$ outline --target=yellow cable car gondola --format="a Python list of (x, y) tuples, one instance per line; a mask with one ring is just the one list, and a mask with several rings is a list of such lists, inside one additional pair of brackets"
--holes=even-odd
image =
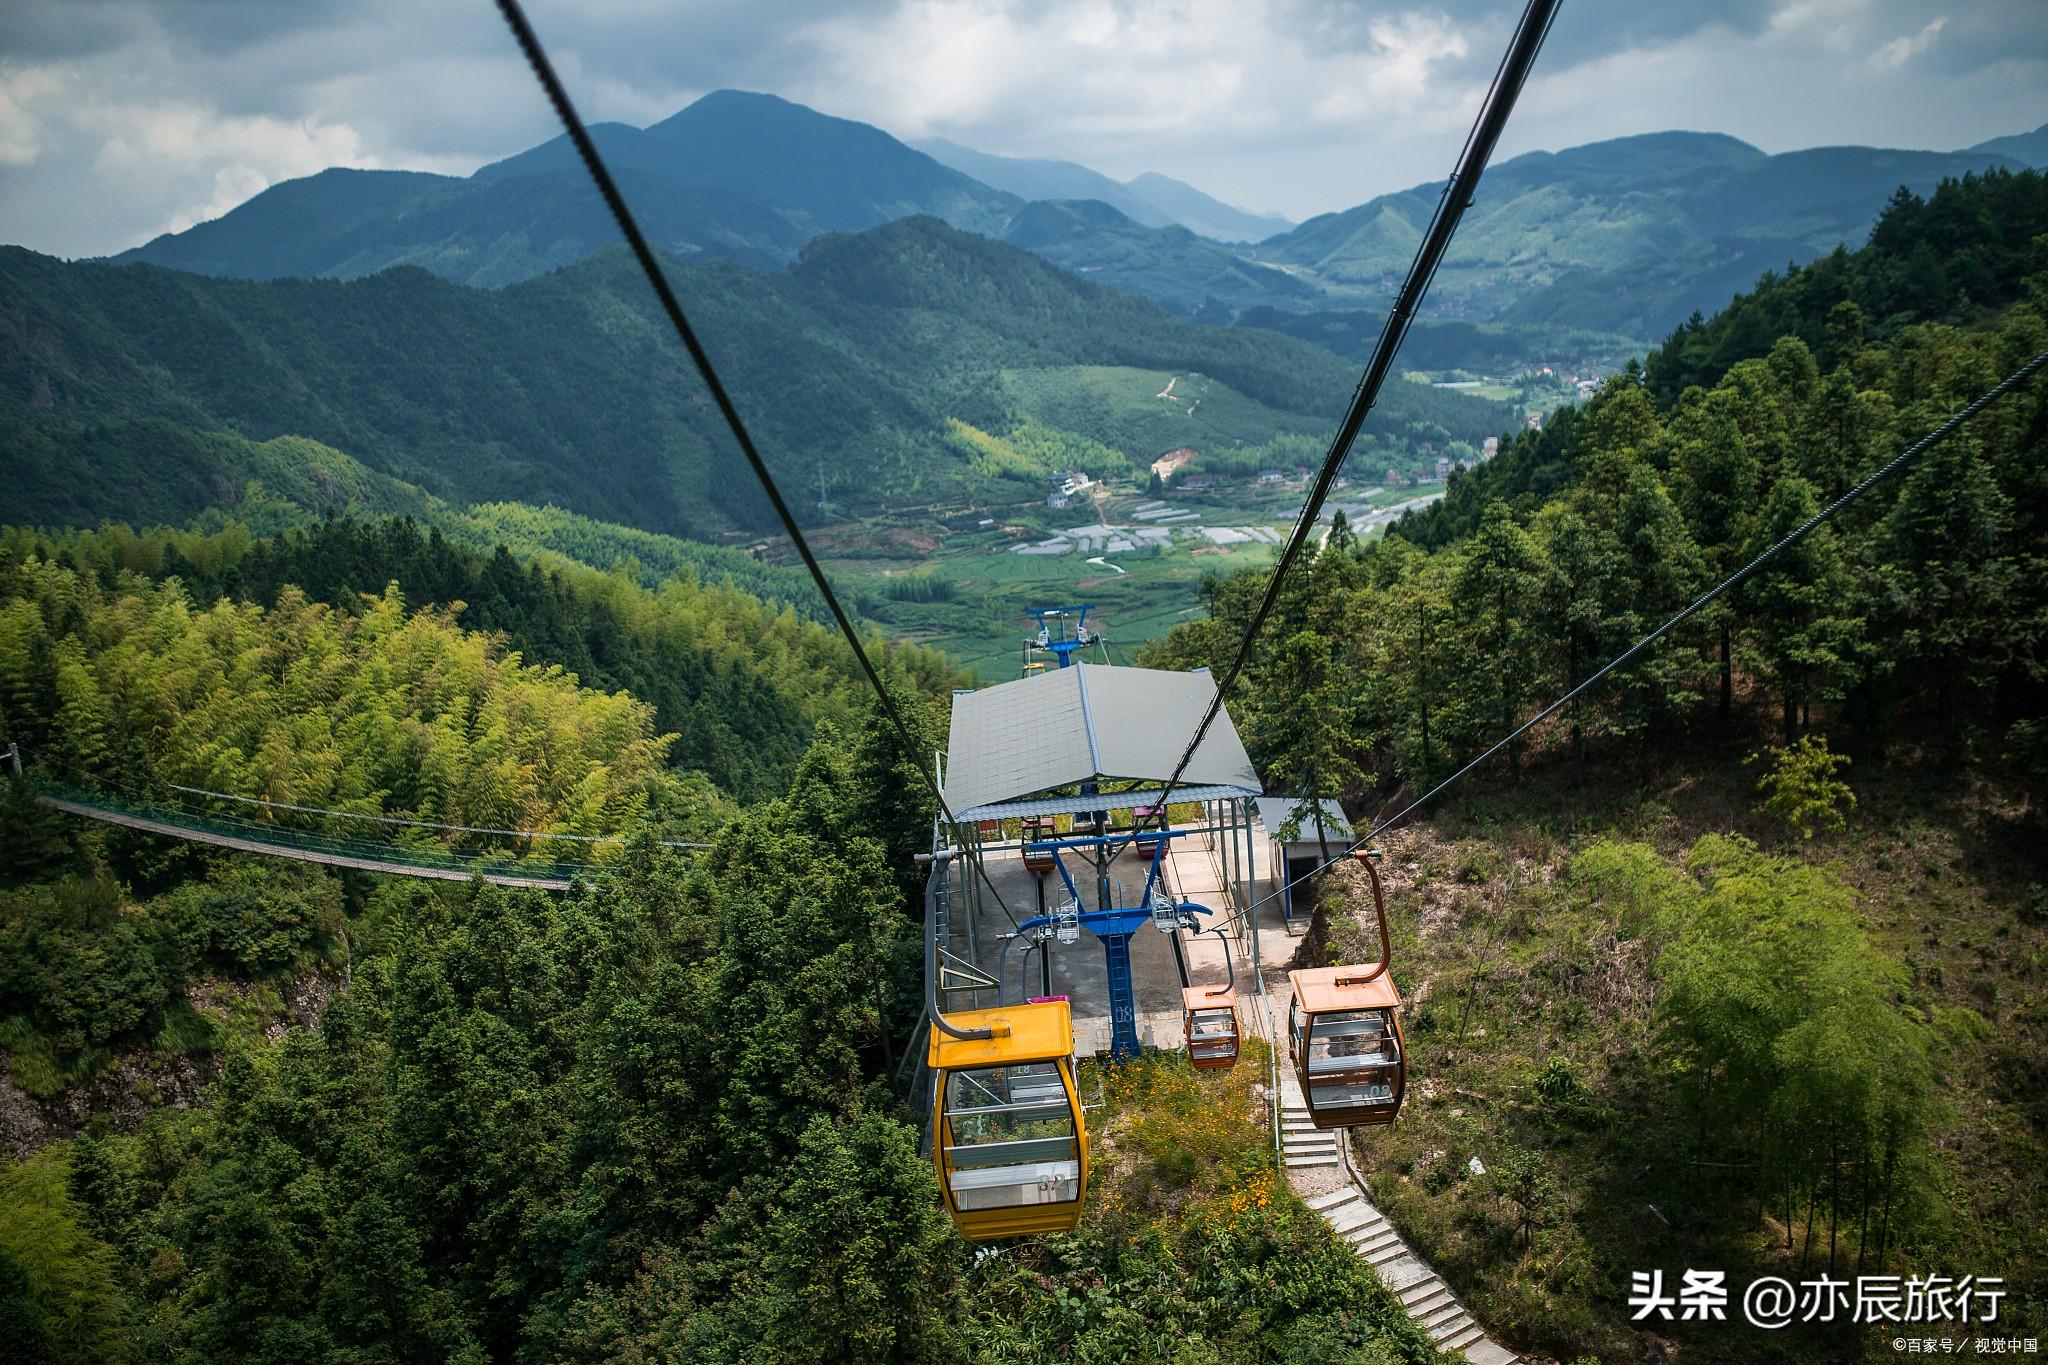
[(1399, 1020), (1400, 997), (1390, 973), (1390, 943), (1380, 883), (1371, 853), (1357, 854), (1369, 874), (1381, 941), (1381, 960), (1369, 966), (1339, 966), (1289, 972), (1294, 999), (1289, 1010), (1290, 1049), (1299, 1083), (1313, 1123), (1320, 1129), (1394, 1123), (1405, 1091), (1405, 1043)]
[(927, 1058), (936, 1077), (932, 1153), (949, 1213), (965, 1238), (977, 1241), (1060, 1232), (1073, 1228), (1080, 1218), (1088, 1178), (1088, 1142), (1073, 1065), (1073, 1037), (1069, 1002), (1057, 1000), (947, 1014), (946, 1021), (963, 1033), (987, 1029), (994, 1036), (962, 1039), (933, 1028)]

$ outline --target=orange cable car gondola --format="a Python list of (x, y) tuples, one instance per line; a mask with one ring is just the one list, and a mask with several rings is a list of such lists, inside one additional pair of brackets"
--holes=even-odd
[[(1185, 985), (1182, 990), (1184, 1035), (1191, 1063), (1198, 1070), (1229, 1069), (1235, 1065), (1240, 1051), (1241, 1027), (1237, 1009), (1234, 962), (1227, 937), (1222, 928), (1214, 931), (1223, 947), (1230, 979), (1221, 986)], [(1187, 980), (1183, 957), (1182, 980)], [(1191, 918), (1185, 927), (1192, 928)]]
[(932, 1152), (948, 1212), (963, 1235), (973, 1242), (1067, 1231), (1079, 1222), (1088, 1178), (1088, 1140), (1074, 1072), (1070, 1003), (1062, 999), (955, 1013), (945, 1016), (953, 1031), (991, 1036), (961, 1038), (939, 1027), (931, 1031), (927, 1059), (935, 1075)]
[(1184, 1009), (1184, 1033), (1191, 1062), (1196, 1069), (1229, 1069), (1235, 1065), (1240, 1051), (1240, 1032), (1235, 988), (1228, 986), (1220, 988), (1194, 986), (1182, 990)]
[(1394, 1123), (1405, 1090), (1405, 1043), (1400, 1024), (1400, 997), (1390, 973), (1390, 942), (1382, 892), (1375, 862), (1377, 851), (1361, 851), (1356, 855), (1368, 870), (1381, 940), (1380, 962), (1367, 966), (1339, 966), (1289, 972), (1294, 998), (1289, 1011), (1290, 1049), (1300, 1087), (1312, 1121), (1320, 1129)]

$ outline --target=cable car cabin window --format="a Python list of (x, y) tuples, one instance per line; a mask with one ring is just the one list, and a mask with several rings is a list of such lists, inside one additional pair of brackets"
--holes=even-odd
[(1228, 1066), (1236, 1061), (1238, 1050), (1238, 1028), (1234, 1009), (1196, 1010), (1188, 1019), (1188, 1046), (1191, 1059), (1197, 1068)]
[(1078, 1201), (1081, 1196), (1080, 1151), (1067, 1090), (1056, 1062), (1045, 1061), (949, 1072), (944, 1080), (945, 1159), (953, 1202), (962, 1212)]
[(1395, 1094), (1390, 1070), (1400, 1064), (1400, 1047), (1385, 1011), (1363, 1010), (1317, 1015), (1310, 1021), (1304, 1059), (1311, 1108), (1393, 1107)]

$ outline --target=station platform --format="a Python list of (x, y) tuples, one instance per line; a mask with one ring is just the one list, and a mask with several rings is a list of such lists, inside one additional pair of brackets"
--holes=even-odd
[[(1256, 935), (1247, 934), (1235, 885), (1226, 888), (1221, 835), (1204, 831), (1170, 841), (1162, 876), (1175, 899), (1197, 902), (1215, 913), (1200, 918), (1205, 932), (1183, 939), (1192, 985), (1220, 985), (1232, 979), (1222, 944), (1208, 928), (1225, 926), (1241, 1001), (1253, 995), (1253, 962), (1284, 1005), (1286, 965), (1298, 943), (1285, 924), (1277, 896), (1256, 906)], [(1074, 944), (1051, 943), (1051, 994), (1067, 996), (1071, 1003), (1078, 1057), (1107, 1053), (1112, 1035), (1108, 980), (1101, 943), (1084, 929)], [(1130, 954), (1137, 1006), (1136, 1029), (1144, 1048), (1183, 1049), (1181, 986), (1168, 936), (1148, 926), (1131, 937)], [(1011, 1000), (1042, 994), (1037, 956), (1025, 971), (1026, 941), (1005, 939), (1014, 928), (985, 888), (971, 928), (975, 960), (982, 969), (1009, 982)], [(985, 852), (982, 861), (990, 881), (1019, 923), (1054, 908), (1066, 895), (1057, 871), (1040, 878), (1024, 867), (1021, 851)], [(1112, 861), (1109, 873), (1116, 904), (1135, 904), (1141, 896), (1150, 861), (1128, 845)], [(1271, 847), (1264, 828), (1253, 823), (1252, 897), (1258, 901), (1274, 890)], [(1088, 907), (1093, 908), (1096, 869), (1083, 850), (1061, 851)], [(953, 937), (953, 952), (967, 957), (968, 942), (964, 917)], [(976, 993), (975, 1007), (995, 1004), (994, 990)], [(970, 1007), (964, 992), (952, 1000), (958, 1008)]]

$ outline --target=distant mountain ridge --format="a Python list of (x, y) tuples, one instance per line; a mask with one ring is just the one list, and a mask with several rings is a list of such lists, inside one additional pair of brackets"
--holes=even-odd
[(2030, 132), (1995, 138), (1974, 145), (1966, 150), (1975, 153), (1989, 153), (2013, 158), (2037, 169), (2048, 168), (2048, 122)]
[[(906, 216), (929, 214), (963, 229), (996, 236), (1023, 202), (950, 169), (868, 125), (826, 116), (774, 96), (727, 90), (712, 92), (670, 118), (643, 130), (616, 123), (598, 125), (592, 133), (656, 246), (682, 259), (720, 257), (767, 268), (785, 265), (807, 241), (827, 231), (858, 231)], [(114, 256), (116, 263), (143, 262), (233, 278), (264, 279), (294, 276), (356, 278), (400, 264), (416, 265), (458, 283), (500, 287), (582, 260), (619, 237), (566, 137), (559, 137), (462, 178), (379, 171), (327, 172), (274, 186), (221, 217)]]
[[(921, 215), (1023, 247), (1092, 281), (1155, 299), (1183, 316), (1224, 323), (1253, 310), (1367, 312), (1384, 308), (1435, 208), (1442, 186), (1432, 181), (1267, 236), (1263, 220), (1153, 173), (1121, 183), (1075, 162), (998, 157), (938, 140), (913, 149), (882, 130), (766, 95), (718, 90), (648, 129), (605, 123), (591, 130), (655, 244), (683, 261), (721, 258), (768, 270), (790, 263), (814, 237)], [(1955, 152), (1822, 147), (1773, 155), (1724, 134), (1664, 131), (1520, 156), (1490, 168), (1431, 295), (1431, 315), (1448, 320), (1654, 339), (1696, 310), (1710, 312), (1763, 273), (1859, 241), (1900, 184), (1924, 194), (1943, 178), (2048, 159), (2048, 127)], [(616, 240), (616, 232), (565, 139), (558, 138), (460, 177), (335, 169), (275, 186), (219, 218), (115, 257), (235, 278), (359, 277), (398, 265), (416, 265), (455, 282), (500, 288), (577, 262)]]
[(1188, 184), (1151, 171), (1122, 183), (1080, 164), (1064, 160), (1008, 157), (977, 151), (940, 137), (911, 143), (939, 161), (992, 186), (1028, 200), (1095, 200), (1108, 204), (1133, 221), (1147, 227), (1179, 226), (1221, 243), (1252, 243), (1289, 230), (1295, 225), (1280, 214), (1250, 212), (1225, 203)]
[[(1724, 134), (1669, 132), (1631, 136), (1550, 153), (1528, 153), (1488, 169), (1431, 293), (1433, 314), (1660, 336), (1694, 310), (1712, 311), (1765, 270), (1812, 259), (1843, 242), (1857, 245), (1899, 185), (1925, 194), (1943, 179), (1993, 168), (2020, 169), (2016, 159), (1987, 151), (1937, 152), (1851, 147), (1809, 149), (1772, 155)], [(1248, 253), (1334, 290), (1386, 290), (1404, 272), (1440, 195), (1441, 184), (1430, 183), (1310, 220)]]

